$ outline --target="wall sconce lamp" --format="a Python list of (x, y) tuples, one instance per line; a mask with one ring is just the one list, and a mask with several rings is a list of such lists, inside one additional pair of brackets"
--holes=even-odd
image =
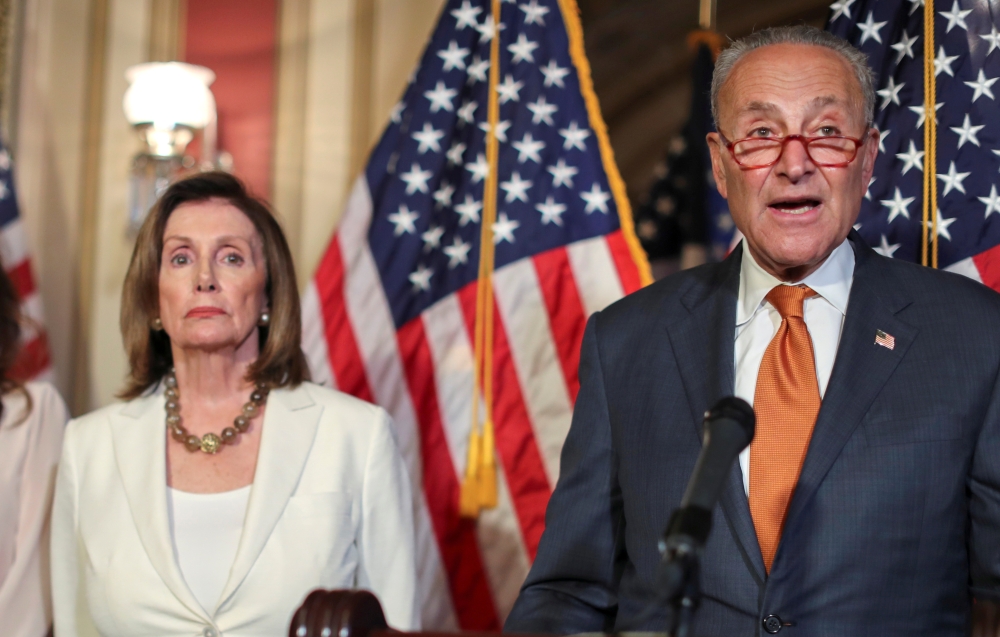
[(144, 147), (133, 159), (130, 174), (129, 233), (134, 236), (157, 198), (178, 177), (196, 168), (194, 158), (185, 153), (190, 142), (202, 131), (202, 162), (198, 169), (211, 170), (222, 164), (216, 152), (217, 115), (214, 97), (209, 87), (215, 79), (215, 75), (209, 68), (177, 62), (152, 62), (129, 67), (125, 74), (130, 86), (123, 97), (123, 107), (126, 118), (142, 139)]

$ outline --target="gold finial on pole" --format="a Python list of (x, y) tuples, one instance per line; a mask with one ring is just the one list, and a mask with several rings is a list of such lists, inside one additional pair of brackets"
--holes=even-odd
[(711, 31), (715, 29), (716, 21), (716, 0), (699, 0), (700, 4), (699, 17), (699, 25), (702, 29)]

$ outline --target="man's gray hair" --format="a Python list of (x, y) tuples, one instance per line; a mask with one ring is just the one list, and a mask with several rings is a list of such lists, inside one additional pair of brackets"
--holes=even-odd
[(875, 80), (874, 73), (868, 63), (867, 56), (845, 40), (828, 32), (809, 25), (798, 25), (768, 28), (751, 34), (734, 42), (719, 54), (714, 70), (711, 87), (711, 106), (713, 118), (718, 129), (719, 123), (719, 96), (720, 90), (738, 61), (753, 50), (766, 46), (780, 44), (795, 44), (821, 46), (837, 52), (851, 67), (861, 88), (867, 129), (874, 121), (875, 91)]

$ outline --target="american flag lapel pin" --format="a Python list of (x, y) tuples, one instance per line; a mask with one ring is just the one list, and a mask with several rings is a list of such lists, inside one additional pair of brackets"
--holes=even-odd
[(895, 341), (894, 337), (881, 330), (877, 330), (874, 343), (890, 350), (894, 350)]

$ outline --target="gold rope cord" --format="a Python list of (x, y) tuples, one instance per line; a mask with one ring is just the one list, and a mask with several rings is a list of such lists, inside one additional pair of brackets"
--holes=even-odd
[(924, 13), (924, 30), (925, 34), (924, 53), (924, 146), (925, 152), (923, 178), (923, 213), (921, 257), (921, 265), (929, 265), (934, 268), (938, 268), (938, 213), (936, 171), (936, 76), (934, 70), (934, 44), (935, 40), (934, 21), (934, 0), (925, 0)]
[[(483, 508), (495, 508), (497, 500), (497, 482), (494, 450), (493, 407), (493, 356), (494, 334), (493, 284), (494, 252), (493, 225), (496, 217), (499, 141), (496, 135), (499, 113), (497, 87), (499, 80), (499, 48), (500, 0), (492, 0), (492, 13), (494, 33), (491, 41), (487, 116), (489, 129), (486, 139), (486, 152), (489, 169), (484, 186), (474, 339), (474, 378), (471, 427), (465, 477), (461, 486), (460, 501), (460, 516), (475, 519)], [(482, 426), (479, 419), (480, 398), (484, 409)]]
[(585, 102), (590, 126), (597, 139), (603, 166), (617, 208), (621, 230), (633, 260), (639, 272), (640, 282), (644, 287), (652, 282), (651, 270), (645, 253), (635, 233), (631, 208), (625, 185), (614, 159), (614, 152), (610, 143), (606, 126), (601, 114), (599, 102), (593, 87), (590, 65), (585, 52), (582, 27), (579, 16), (579, 9), (575, 0), (559, 0), (559, 5), (569, 39), (569, 48), (571, 60), (576, 68), (581, 92)]

